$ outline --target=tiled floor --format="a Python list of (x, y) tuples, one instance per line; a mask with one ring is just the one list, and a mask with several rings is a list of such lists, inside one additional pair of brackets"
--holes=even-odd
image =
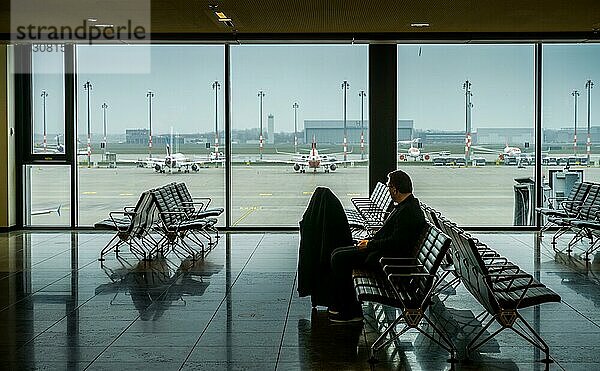
[[(119, 261), (111, 254), (102, 266), (97, 259), (100, 249), (111, 238), (109, 234), (54, 232), (0, 234), (0, 369), (178, 370), (313, 369), (319, 370), (368, 369), (369, 346), (376, 337), (376, 322), (369, 318), (365, 325), (331, 325), (324, 310), (312, 311), (309, 298), (299, 298), (295, 286), (298, 238), (296, 233), (258, 234), (228, 234), (207, 258), (194, 264), (171, 255), (165, 260), (142, 263), (126, 252)], [(600, 348), (600, 267), (595, 262), (587, 266), (581, 260), (554, 253), (545, 237), (538, 251), (536, 235), (532, 233), (514, 234), (480, 234), (481, 239), (545, 283), (562, 296), (563, 301), (524, 310), (524, 315), (548, 342), (554, 362), (549, 369), (586, 370), (600, 369), (597, 355)], [(454, 294), (434, 304), (431, 314), (448, 332), (457, 346), (461, 360), (456, 369), (544, 369), (543, 365), (534, 361), (542, 356), (523, 340), (509, 331), (502, 332), (466, 362), (463, 348), (472, 332), (482, 325), (473, 319), (482, 309), (461, 285)], [(375, 369), (449, 369), (448, 354), (420, 335), (409, 331), (393, 346), (380, 354)], [(375, 316), (371, 308), (365, 308), (366, 317)]]

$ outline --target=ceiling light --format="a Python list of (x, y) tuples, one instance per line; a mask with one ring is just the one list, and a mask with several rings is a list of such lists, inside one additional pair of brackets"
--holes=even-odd
[(106, 28), (110, 28), (114, 27), (114, 24), (97, 24), (94, 26), (99, 27)]
[(411, 23), (411, 27), (419, 28), (428, 27), (431, 25), (428, 23), (423, 22), (419, 22), (417, 23)]
[(215, 13), (219, 19), (224, 19), (229, 18), (222, 12), (215, 12)]
[(98, 19), (93, 17), (91, 17), (87, 19), (87, 21), (92, 22), (97, 22)]

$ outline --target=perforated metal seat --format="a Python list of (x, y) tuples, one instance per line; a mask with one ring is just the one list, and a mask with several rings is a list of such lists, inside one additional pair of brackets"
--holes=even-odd
[[(411, 328), (416, 329), (448, 351), (451, 355), (450, 361), (454, 363), (456, 352), (454, 346), (444, 333), (440, 331), (425, 313), (435, 292), (436, 285), (441, 282), (436, 274), (450, 245), (450, 239), (436, 227), (427, 222), (418, 244), (417, 256), (413, 258), (381, 258), (380, 262), (382, 267), (380, 271), (354, 270), (353, 275), (354, 287), (359, 301), (368, 302), (373, 302), (398, 308), (400, 315), (388, 326), (371, 346), (371, 355), (374, 360), (375, 353), (392, 342)], [(439, 336), (441, 341), (418, 327), (422, 320), (426, 321)], [(385, 339), (401, 321), (405, 323), (404, 328), (387, 340)]]

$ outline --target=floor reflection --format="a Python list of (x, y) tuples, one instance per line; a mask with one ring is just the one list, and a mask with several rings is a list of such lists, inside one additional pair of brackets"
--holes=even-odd
[[(571, 269), (567, 271), (563, 270), (559, 270), (550, 273), (557, 275), (561, 278), (561, 283), (579, 293), (586, 298), (590, 299), (598, 305), (600, 305), (600, 253), (595, 255), (591, 261), (586, 261), (581, 257), (560, 252), (556, 252), (554, 261)], [(590, 286), (590, 283), (595, 284)]]
[(178, 265), (173, 261), (166, 258), (161, 258), (148, 261), (140, 261), (134, 265), (123, 259), (118, 259), (119, 265), (112, 268), (102, 265), (102, 269), (110, 279), (110, 283), (99, 285), (95, 290), (96, 295), (113, 295), (110, 304), (115, 305), (119, 304), (121, 294), (130, 296), (136, 309), (140, 312), (140, 319), (144, 321), (156, 320), (162, 316), (167, 309), (174, 305), (185, 305), (185, 296), (202, 296), (210, 284), (209, 277), (219, 272), (223, 266), (206, 260), (195, 260), (187, 259), (180, 261)]
[(318, 366), (324, 369), (346, 363), (354, 363), (363, 357), (359, 357), (358, 345), (363, 331), (363, 324), (334, 324), (329, 321), (327, 311), (321, 311), (313, 310), (310, 319), (302, 319), (298, 320), (297, 328), (298, 332), (298, 351), (300, 364), (303, 369), (313, 369)]

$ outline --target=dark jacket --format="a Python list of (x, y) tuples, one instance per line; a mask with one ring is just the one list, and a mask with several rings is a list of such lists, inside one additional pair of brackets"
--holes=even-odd
[(366, 249), (372, 252), (367, 259), (367, 264), (377, 263), (380, 257), (384, 256), (391, 257), (413, 257), (415, 254), (416, 245), (423, 229), (426, 223), (424, 215), (419, 203), (418, 199), (411, 194), (404, 200), (394, 207), (392, 211), (381, 228), (370, 240)]
[(314, 192), (300, 223), (300, 241), (298, 263), (298, 291), (300, 296), (312, 295), (313, 305), (327, 305), (331, 297), (329, 282), (331, 252), (338, 247), (352, 245), (352, 236), (342, 204), (332, 191), (325, 187), (317, 187)]

